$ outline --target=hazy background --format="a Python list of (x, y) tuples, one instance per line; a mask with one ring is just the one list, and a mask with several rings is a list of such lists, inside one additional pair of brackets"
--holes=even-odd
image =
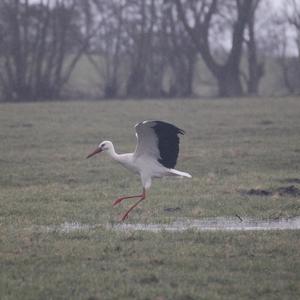
[(300, 2), (296, 0), (278, 1), (264, 0), (229, 0), (225, 1), (211, 0), (178, 0), (174, 1), (162, 0), (83, 0), (1, 0), (0, 6), (0, 101), (16, 101), (60, 99), (143, 98), (202, 97), (225, 97), (251, 95), (278, 96), (300, 93), (300, 46), (299, 42), (300, 24)]
[[(300, 96), (300, 60), (300, 0), (126, 0), (0, 0), (0, 294), (0, 299), (11, 300), (51, 299), (126, 300), (140, 299), (169, 300), (221, 299), (240, 300), (300, 299), (300, 230), (212, 231), (183, 230), (186, 224), (204, 224), (209, 217), (209, 224), (232, 223), (247, 227), (248, 219), (257, 224), (280, 224), (284, 221), (298, 226), (300, 213)], [(150, 119), (168, 121), (186, 131), (181, 140), (177, 168), (192, 174), (192, 179), (161, 178), (153, 182), (146, 201), (134, 210), (125, 226), (119, 223), (120, 218), (133, 202), (129, 201), (113, 207), (112, 203), (118, 196), (138, 194), (142, 188), (138, 178), (103, 155), (86, 160), (86, 156), (103, 140), (112, 140), (118, 153), (134, 152), (136, 141), (133, 124)], [(128, 225), (135, 229), (152, 224), (162, 232), (120, 231)], [(164, 228), (172, 224), (181, 231), (167, 232)]]

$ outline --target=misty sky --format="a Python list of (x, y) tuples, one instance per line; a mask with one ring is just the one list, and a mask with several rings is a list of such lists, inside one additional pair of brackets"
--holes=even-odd
[[(270, 13), (279, 13), (284, 9), (288, 2), (287, 0), (263, 0), (262, 3), (268, 7)], [(289, 38), (288, 42), (287, 49), (288, 54), (293, 55), (297, 54), (297, 49), (295, 41), (296, 35), (294, 30), (292, 30), (287, 33)], [(227, 37), (223, 37), (225, 38), (222, 42), (224, 47), (227, 48), (230, 44), (229, 39), (228, 42), (228, 46), (227, 43)], [(29, 0), (29, 2), (34, 3), (38, 3), (42, 0), (34, 0)], [(43, 0), (42, 1), (42, 2), (46, 2), (48, 0)], [(61, 0), (62, 3), (65, 0)], [(55, 1), (57, 0), (53, 0), (51, 1)], [(109, 1), (111, 0), (106, 0)]]

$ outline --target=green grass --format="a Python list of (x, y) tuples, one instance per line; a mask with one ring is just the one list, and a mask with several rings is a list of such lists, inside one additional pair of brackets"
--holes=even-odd
[[(135, 146), (134, 124), (145, 119), (161, 119), (169, 121), (186, 130), (186, 134), (181, 140), (181, 149), (177, 169), (192, 173), (193, 179), (163, 179), (154, 181), (147, 200), (133, 211), (128, 222), (165, 223), (182, 217), (197, 218), (238, 215), (242, 217), (274, 218), (300, 215), (300, 197), (274, 195), (267, 197), (242, 195), (239, 191), (254, 188), (273, 189), (294, 184), (298, 189), (300, 144), (300, 98), (267, 99), (251, 99), (151, 101), (136, 101), (0, 104), (0, 299), (7, 299), (263, 299), (297, 299), (300, 295), (299, 281), (300, 277), (300, 231), (220, 233), (202, 233), (191, 231), (179, 233), (124, 233), (108, 230), (100, 226), (89, 231), (68, 233), (51, 232), (47, 233), (35, 229), (39, 225), (57, 225), (67, 222), (78, 222), (90, 224), (103, 224), (116, 221), (133, 201), (129, 200), (114, 209), (110, 204), (118, 196), (137, 192), (141, 190), (139, 179), (103, 155), (86, 161), (85, 157), (101, 140), (108, 139), (113, 141), (118, 152), (133, 151)], [(174, 212), (163, 211), (169, 207), (180, 207)]]

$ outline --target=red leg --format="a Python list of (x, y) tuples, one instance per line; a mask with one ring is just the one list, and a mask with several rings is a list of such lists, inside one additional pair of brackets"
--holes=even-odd
[(143, 193), (141, 195), (125, 196), (117, 199), (113, 202), (113, 206), (114, 206), (120, 203), (124, 200), (127, 199), (136, 198), (140, 198), (144, 196), (144, 190)]
[(138, 200), (134, 205), (129, 208), (123, 216), (121, 220), (121, 221), (125, 221), (123, 220), (127, 219), (128, 216), (131, 211), (142, 201), (146, 198), (146, 192), (144, 187), (142, 195), (140, 195), (141, 197), (142, 198)]

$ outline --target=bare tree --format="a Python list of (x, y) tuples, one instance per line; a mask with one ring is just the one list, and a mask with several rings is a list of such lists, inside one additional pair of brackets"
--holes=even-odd
[(126, 46), (126, 38), (124, 34), (124, 12), (126, 5), (121, 1), (91, 0), (93, 1), (85, 1), (84, 4), (89, 15), (90, 25), (96, 33), (92, 41), (91, 47), (87, 48), (86, 54), (89, 60), (94, 67), (99, 76), (99, 85), (103, 92), (104, 98), (112, 98), (117, 97), (120, 93), (121, 86), (120, 73), (122, 66), (124, 53), (124, 49)]
[(62, 1), (41, 1), (37, 3), (31, 3), (27, 0), (17, 0), (11, 1), (7, 0), (3, 0), (0, 7), (1, 21), (0, 21), (3, 32), (2, 36), (3, 42), (0, 49), (1, 61), (3, 65), (0, 72), (1, 86), (2, 92), (7, 99), (23, 100), (50, 99), (58, 97), (69, 78), (76, 64), (88, 45), (87, 38), (83, 44), (77, 44), (78, 37), (81, 35), (77, 22), (80, 12), (77, 8), (78, 3), (74, 0)]
[[(253, 0), (240, 0), (221, 2), (217, 0), (188, 1), (176, 0), (176, 5), (179, 16), (189, 34), (208, 68), (217, 80), (219, 92), (219, 96), (239, 96), (243, 94), (243, 90), (240, 75), (240, 64), (242, 56), (245, 29), (249, 21), (253, 5)], [(211, 33), (214, 31), (213, 24), (220, 29), (230, 25), (231, 37), (231, 41), (227, 56), (221, 63), (219, 58), (214, 56), (211, 37)], [(214, 18), (214, 24), (212, 21)]]
[(258, 93), (259, 85), (260, 81), (264, 74), (264, 61), (259, 60), (258, 56), (255, 26), (256, 22), (256, 13), (261, 0), (253, 0), (253, 4), (251, 8), (251, 12), (248, 21), (247, 26), (248, 38), (245, 38), (247, 49), (248, 71), (248, 75), (246, 80), (247, 86), (247, 93), (251, 95), (257, 95)]
[(285, 8), (283, 19), (287, 24), (294, 32), (294, 47), (297, 54), (293, 57), (288, 58), (290, 59), (285, 59), (286, 62), (283, 71), (284, 80), (289, 91), (293, 93), (300, 93), (300, 5), (299, 1), (293, 0), (289, 0)]
[(161, 87), (164, 64), (163, 58), (159, 53), (159, 49), (158, 20), (159, 11), (158, 7), (162, 2), (151, 0), (142, 0), (140, 1), (132, 1), (127, 20), (127, 31), (130, 42), (130, 47), (128, 48), (129, 68), (129, 74), (127, 82), (126, 91), (127, 96), (134, 97), (145, 97), (152, 96), (156, 97), (161, 95), (162, 87)]
[[(122, 96), (133, 97), (184, 97), (193, 95), (193, 86), (197, 63), (201, 59), (215, 79), (210, 81), (217, 85), (219, 96), (240, 96), (246, 93), (256, 95), (259, 90), (259, 85), (264, 74), (264, 58), (275, 50), (262, 53), (263, 45), (260, 9), (262, 0), (133, 0), (40, 0), (36, 1), (24, 0), (0, 0), (0, 89), (5, 98), (18, 100), (27, 99), (52, 99), (64, 95), (66, 84), (69, 80), (75, 67), (84, 54), (98, 73), (97, 83), (104, 97), (111, 98)], [(277, 58), (282, 67), (282, 78), (288, 90), (293, 93), (297, 91), (300, 60), (300, 53), (297, 58), (288, 56), (285, 35), (278, 34), (275, 26), (274, 33), (281, 42), (277, 52)], [(296, 31), (298, 54), (299, 48), (299, 5), (297, 0), (289, 0), (289, 9), (281, 17), (283, 23)]]
[(297, 1), (289, 0), (284, 5), (283, 9), (279, 12), (273, 15), (267, 27), (268, 28), (265, 46), (267, 46), (266, 50), (275, 60), (281, 71), (278, 80), (278, 85), (285, 93), (292, 94), (300, 93), (300, 51), (299, 46), (300, 26), (300, 5)]
[(165, 44), (165, 52), (166, 58), (170, 67), (172, 79), (168, 96), (173, 97), (188, 97), (193, 95), (193, 85), (198, 52), (184, 28), (181, 22), (178, 22), (177, 16), (175, 11), (173, 5), (165, 5), (164, 10), (162, 32), (163, 30), (163, 40)]

